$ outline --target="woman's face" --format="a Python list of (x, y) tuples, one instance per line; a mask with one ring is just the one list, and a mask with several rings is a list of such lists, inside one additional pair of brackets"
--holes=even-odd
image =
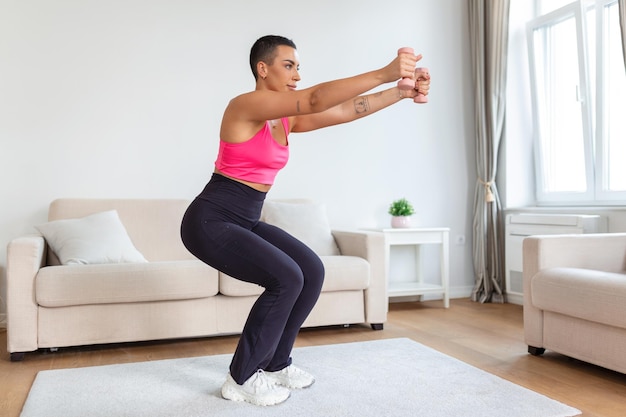
[(271, 65), (266, 65), (266, 76), (265, 81), (269, 89), (277, 91), (294, 91), (297, 87), (297, 82), (301, 80), (299, 73), (299, 62), (297, 50), (291, 47), (283, 45), (279, 45), (276, 49), (276, 55)]

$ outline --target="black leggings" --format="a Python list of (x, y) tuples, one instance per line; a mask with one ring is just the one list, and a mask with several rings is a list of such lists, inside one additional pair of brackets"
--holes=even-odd
[(303, 243), (279, 228), (259, 221), (260, 213), (266, 194), (218, 174), (214, 174), (202, 192), (189, 206), (182, 220), (181, 233), (183, 243), (192, 254), (207, 264), (222, 272), (240, 280), (257, 284), (265, 288), (251, 309), (230, 366), (230, 374), (237, 383), (242, 384), (258, 370), (277, 371), (291, 364), (291, 351), (299, 330), (318, 299), (324, 279), (324, 267), (318, 256)]

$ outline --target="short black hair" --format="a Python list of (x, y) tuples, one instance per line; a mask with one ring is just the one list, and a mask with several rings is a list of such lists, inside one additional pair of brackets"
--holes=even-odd
[(258, 74), (256, 66), (258, 62), (262, 61), (270, 65), (272, 64), (276, 54), (276, 48), (280, 45), (288, 46), (297, 49), (295, 43), (291, 40), (282, 36), (274, 35), (269, 35), (259, 38), (253, 45), (250, 52), (250, 66), (255, 79), (256, 81), (258, 78)]

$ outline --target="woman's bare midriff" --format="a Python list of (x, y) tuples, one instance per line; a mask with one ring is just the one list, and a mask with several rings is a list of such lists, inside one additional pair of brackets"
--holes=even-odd
[(269, 184), (264, 184), (251, 182), (235, 178), (232, 177), (225, 174), (219, 170), (215, 168), (214, 172), (218, 174), (238, 182), (248, 186), (258, 191), (267, 193), (271, 188), (273, 186)]

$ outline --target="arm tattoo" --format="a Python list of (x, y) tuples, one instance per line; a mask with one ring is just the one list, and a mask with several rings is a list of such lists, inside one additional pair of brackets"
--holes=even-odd
[(301, 109), (300, 111), (300, 101), (298, 100), (296, 105), (297, 109), (297, 113), (300, 113)]
[(370, 110), (369, 100), (368, 100), (367, 96), (363, 96), (361, 97), (357, 97), (354, 101), (354, 105), (356, 114), (359, 114), (367, 112)]

